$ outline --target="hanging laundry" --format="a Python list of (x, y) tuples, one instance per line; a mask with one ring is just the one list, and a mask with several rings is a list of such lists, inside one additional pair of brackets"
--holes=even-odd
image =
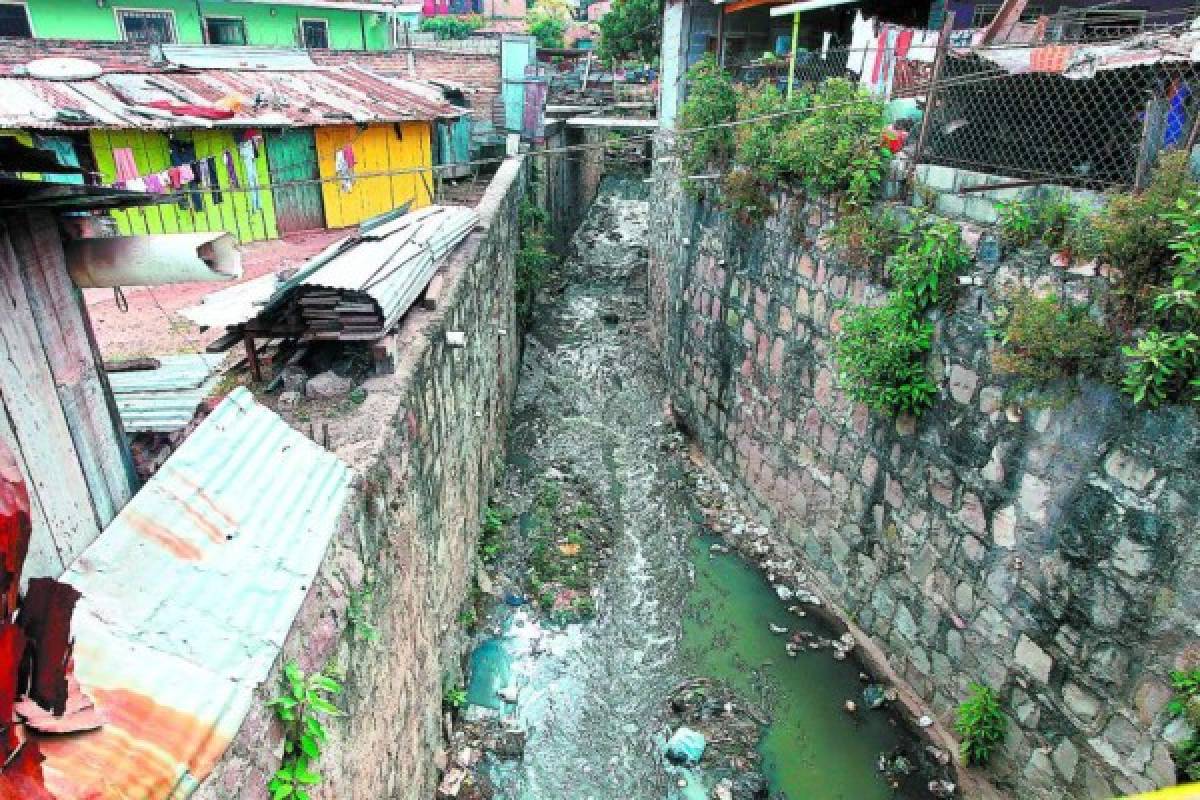
[(217, 157), (213, 156), (206, 159), (211, 179), (212, 192), (211, 199), (214, 204), (219, 204), (223, 202), (223, 194), (221, 191), (220, 174), (220, 170), (222, 166), (218, 161)]
[(146, 106), (166, 111), (177, 116), (187, 116), (212, 120), (223, 120), (231, 118), (235, 115), (234, 111), (216, 107), (203, 106), (173, 102), (168, 100), (158, 100), (145, 103)]
[(864, 18), (861, 11), (857, 11), (852, 29), (852, 37), (847, 66), (850, 70), (858, 74), (862, 85), (866, 84), (868, 64), (873, 64), (874, 58), (874, 50), (877, 38), (876, 28), (874, 19)]
[(210, 201), (214, 204), (221, 204), (223, 200), (219, 182), (216, 159), (212, 157), (208, 157), (197, 163), (200, 170), (200, 179), (201, 185), (204, 189), (209, 190)]
[(224, 165), (228, 179), (228, 184), (231, 189), (236, 189), (241, 188), (236, 169), (235, 161), (233, 155), (230, 151), (223, 151), (223, 157)]
[(179, 166), (181, 183), (188, 184), (193, 183), (196, 177), (192, 164), (183, 164)]
[(239, 143), (239, 149), (244, 169), (246, 186), (251, 190), (249, 195), (251, 210), (256, 213), (261, 210), (261, 197), (259, 189), (259, 183), (254, 144), (252, 139)]
[(168, 182), (170, 186), (173, 190), (177, 190), (181, 188), (183, 184), (179, 167), (172, 167), (167, 170)]
[(352, 191), (354, 182), (354, 155), (351, 146), (346, 146), (335, 152), (335, 170), (341, 181), (341, 190), (348, 193)]
[(140, 177), (126, 181), (124, 185), (126, 189), (133, 191), (145, 192), (148, 189), (146, 180)]
[(116, 179), (119, 181), (128, 181), (140, 177), (138, 171), (135, 159), (131, 148), (114, 148), (112, 152), (116, 171)]
[(145, 177), (146, 190), (153, 193), (162, 193), (165, 189), (165, 185), (162, 174), (152, 174)]

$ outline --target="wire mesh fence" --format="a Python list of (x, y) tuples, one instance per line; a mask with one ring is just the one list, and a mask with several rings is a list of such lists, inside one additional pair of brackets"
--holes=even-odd
[[(928, 117), (927, 134), (914, 157), (922, 162), (1051, 183), (1101, 189), (1143, 185), (1159, 154), (1166, 150), (1189, 147), (1196, 142), (1200, 118), (1200, 63), (1192, 60), (1193, 49), (1200, 53), (1200, 30), (1192, 31), (1192, 16), (1153, 14), (1130, 18), (1114, 16), (1085, 23), (1070, 15), (1041, 22), (1033, 41), (995, 43), (973, 47), (971, 31), (956, 31), (939, 63), (936, 38), (916, 32), (911, 44), (886, 48), (844, 49), (797, 53), (793, 78), (794, 90), (804, 90), (836, 76), (854, 81), (885, 101), (908, 98)], [(737, 82), (753, 84), (766, 80), (787, 89), (789, 57), (768, 54), (752, 59), (725, 63)]]

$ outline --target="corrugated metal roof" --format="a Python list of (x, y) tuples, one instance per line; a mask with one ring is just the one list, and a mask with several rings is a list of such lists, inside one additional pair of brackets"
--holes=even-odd
[(281, 294), (301, 285), (334, 289), (366, 292), (379, 306), (385, 321), (384, 329), (392, 327), (422, 292), (442, 260), (480, 221), (475, 209), (459, 206), (428, 206), (380, 226), (315, 270), (303, 270), (279, 288)]
[[(157, 71), (110, 71), (90, 80), (67, 82), (0, 76), (0, 127), (41, 129), (102, 128), (175, 129), (225, 127), (302, 127), (352, 123), (393, 122), (459, 117), (464, 111), (444, 101), (441, 90), (426, 84), (380, 75), (351, 63), (300, 70), (218, 69), (182, 69)], [(234, 105), (234, 116), (217, 120), (175, 113), (146, 105), (157, 101), (215, 109), (218, 102)]]
[(986, 46), (960, 52), (955, 55), (976, 55), (1000, 67), (1011, 74), (1059, 74), (1070, 80), (1091, 80), (1098, 72), (1200, 61), (1200, 31), (1188, 30), (1140, 33), (1117, 41), (1102, 43), (1057, 43)]
[(219, 354), (187, 354), (168, 356), (156, 356), (162, 365), (158, 369), (108, 373), (119, 414), (126, 430), (130, 432), (172, 432), (185, 428), (192, 420), (198, 407), (211, 392), (219, 377), (215, 371), (225, 356)]
[(185, 798), (212, 769), (245, 719), (255, 688), (267, 677), (333, 536), (354, 474), (340, 459), (301, 435), (239, 387), (218, 406), (62, 577), (83, 593), (74, 621), (75, 671), (83, 687), (110, 721), (98, 731), (42, 740), (47, 787), (63, 800), (90, 798)]

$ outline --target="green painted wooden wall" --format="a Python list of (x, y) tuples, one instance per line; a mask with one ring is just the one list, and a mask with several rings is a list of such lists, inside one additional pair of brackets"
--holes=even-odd
[[(159, 205), (113, 212), (119, 231), (126, 235), (211, 231), (229, 231), (242, 242), (274, 238), (279, 235), (271, 192), (266, 189), (260, 190), (261, 210), (253, 212), (249, 192), (228, 191), (229, 179), (222, 168), (217, 176), (222, 190), (220, 203), (214, 203), (211, 195), (204, 193), (201, 210), (183, 209), (176, 205)], [(91, 130), (89, 136), (96, 164), (107, 184), (117, 179), (112, 149), (126, 147), (132, 150), (141, 176), (171, 167), (169, 135), (159, 132), (120, 130)], [(234, 132), (223, 130), (179, 131), (172, 136), (193, 141), (197, 159), (213, 156), (220, 158), (225, 151), (233, 153), (239, 182), (245, 186), (245, 170), (238, 153)], [(256, 160), (259, 185), (266, 186), (271, 182), (265, 153)]]

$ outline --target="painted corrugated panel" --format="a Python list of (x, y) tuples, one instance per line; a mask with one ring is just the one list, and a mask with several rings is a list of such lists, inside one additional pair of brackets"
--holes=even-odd
[(414, 121), (398, 127), (391, 125), (372, 125), (365, 128), (350, 125), (322, 127), (315, 131), (320, 176), (325, 180), (321, 188), (327, 228), (346, 227), (385, 213), (410, 202), (414, 209), (432, 202), (432, 171), (358, 178), (345, 183), (337, 179), (336, 158), (338, 151), (348, 146), (354, 150), (356, 173), (377, 173), (432, 166), (431, 123)]
[(183, 429), (192, 421), (198, 408), (211, 392), (219, 377), (216, 370), (225, 356), (218, 354), (189, 354), (157, 357), (163, 366), (154, 370), (108, 373), (118, 411), (125, 429), (130, 432), (171, 432)]
[(243, 722), (255, 690), (267, 677), (335, 531), (354, 475), (341, 460), (300, 434), (240, 387), (227, 397), (170, 458), (105, 531), (70, 567), (63, 578), (83, 593), (74, 622), (76, 675), (109, 722), (98, 731), (45, 740), (47, 787), (63, 800), (124, 800), (186, 797), (215, 765)]

